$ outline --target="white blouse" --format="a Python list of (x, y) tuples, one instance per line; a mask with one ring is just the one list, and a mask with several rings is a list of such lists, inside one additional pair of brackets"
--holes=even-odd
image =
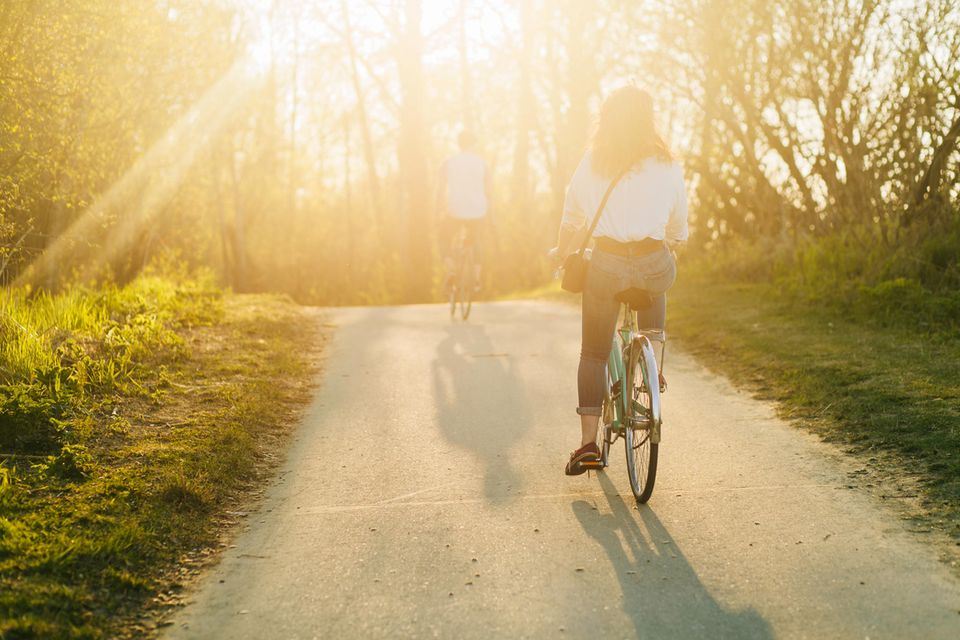
[[(593, 235), (595, 237), (608, 237), (621, 242), (627, 242), (650, 238), (673, 241), (682, 241), (688, 238), (688, 217), (687, 200), (682, 169), (677, 163), (649, 158), (623, 176), (610, 195)], [(582, 159), (568, 186), (564, 207), (563, 223), (578, 229), (590, 223), (612, 179), (597, 174), (592, 170), (589, 152)]]
[(449, 216), (460, 219), (479, 219), (486, 215), (488, 206), (485, 185), (487, 168), (484, 160), (477, 154), (470, 152), (462, 152), (446, 161), (445, 165)]

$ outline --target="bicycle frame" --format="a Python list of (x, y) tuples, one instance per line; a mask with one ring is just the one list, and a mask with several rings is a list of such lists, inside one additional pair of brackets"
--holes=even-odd
[[(641, 359), (645, 360), (641, 364), (646, 371), (659, 372), (652, 341), (661, 342), (661, 363), (665, 354), (665, 333), (661, 330), (638, 330), (636, 322), (636, 314), (625, 304), (620, 306), (623, 319), (614, 337), (607, 366), (609, 388), (612, 402), (604, 407), (605, 411), (612, 411), (614, 415), (604, 415), (601, 421), (605, 424), (611, 424), (611, 445), (624, 434), (625, 427), (650, 429), (650, 438), (652, 443), (658, 444), (660, 440), (661, 413), (660, 408), (660, 391), (659, 384), (650, 389), (651, 408), (649, 417), (639, 424), (626, 424), (630, 421), (632, 394), (624, 392), (623, 382), (626, 378), (626, 372), (635, 367)], [(630, 361), (624, 362), (625, 356)]]

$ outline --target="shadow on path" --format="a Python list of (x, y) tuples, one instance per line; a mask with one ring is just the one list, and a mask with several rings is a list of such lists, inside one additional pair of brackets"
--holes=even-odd
[(521, 487), (522, 479), (509, 460), (509, 451), (531, 424), (529, 408), (522, 384), (513, 371), (509, 353), (498, 352), (483, 326), (458, 322), (445, 328), (446, 336), (438, 345), (432, 369), (437, 421), (443, 434), (450, 442), (475, 454), (484, 464), (484, 495), (495, 502), (505, 501)]
[(765, 639), (774, 638), (769, 624), (754, 610), (728, 611), (712, 597), (652, 509), (645, 505), (634, 511), (632, 495), (625, 500), (602, 471), (599, 476), (609, 508), (608, 514), (601, 504), (596, 511), (589, 501), (579, 500), (572, 503), (573, 511), (584, 530), (604, 548), (621, 586), (623, 608), (635, 627), (637, 637), (656, 638), (704, 638)]

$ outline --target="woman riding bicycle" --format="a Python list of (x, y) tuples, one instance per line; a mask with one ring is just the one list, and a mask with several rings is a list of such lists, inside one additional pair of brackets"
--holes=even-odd
[(688, 238), (687, 205), (683, 173), (655, 128), (652, 96), (630, 85), (614, 92), (604, 101), (592, 141), (568, 186), (555, 254), (561, 260), (578, 246), (577, 236), (585, 231), (608, 189), (617, 178), (593, 233), (595, 245), (587, 272), (582, 301), (582, 346), (578, 373), (579, 413), (581, 424), (581, 446), (572, 453), (565, 469), (566, 475), (580, 475), (601, 457), (596, 441), (606, 382), (606, 367), (620, 307), (616, 294), (634, 288), (650, 293), (653, 305), (638, 312), (638, 326), (643, 329), (663, 329), (665, 322), (666, 292), (676, 279), (675, 259), (668, 245), (684, 241)]

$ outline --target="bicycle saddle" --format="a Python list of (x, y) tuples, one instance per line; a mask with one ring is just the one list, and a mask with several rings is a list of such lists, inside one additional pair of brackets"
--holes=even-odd
[(653, 303), (651, 294), (648, 291), (634, 287), (616, 293), (615, 298), (618, 302), (629, 305), (632, 310), (637, 311), (649, 308)]

